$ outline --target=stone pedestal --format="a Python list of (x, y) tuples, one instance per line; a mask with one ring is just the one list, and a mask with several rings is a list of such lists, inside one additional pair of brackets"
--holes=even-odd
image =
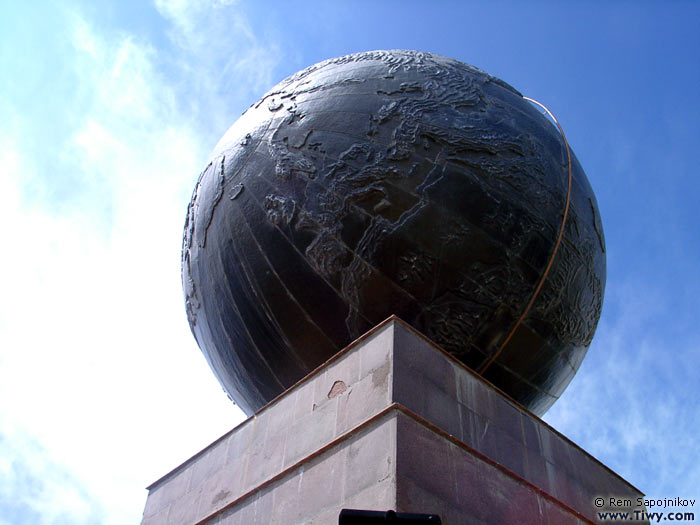
[(627, 498), (634, 502), (642, 493), (527, 410), (518, 405), (397, 318), (390, 318), (363, 336), (268, 405), (150, 487), (142, 524), (337, 524), (340, 508), (440, 514), (444, 524), (564, 524), (596, 523), (600, 509), (594, 505), (595, 498)]

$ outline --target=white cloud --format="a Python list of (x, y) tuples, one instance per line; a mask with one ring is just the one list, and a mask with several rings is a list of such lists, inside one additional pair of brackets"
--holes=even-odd
[(202, 1), (180, 0), (156, 0), (155, 5), (164, 18), (172, 23), (170, 37), (177, 51), (174, 62), (179, 71), (179, 78), (184, 81), (191, 96), (190, 102), (195, 110), (206, 116), (208, 128), (217, 130), (216, 140), (237, 117), (271, 87), (282, 79), (275, 76), (274, 71), (284, 58), (284, 53), (272, 35), (267, 34), (262, 38), (254, 32), (249, 22), (236, 2), (216, 0)]
[[(71, 169), (70, 179), (80, 183), (68, 189), (77, 194), (68, 208), (46, 210), (38, 198), (47, 179), (37, 176), (36, 153), (17, 140), (12, 129), (0, 138), (0, 183), (4, 189), (0, 218), (5, 225), (3, 243), (8, 249), (0, 261), (0, 274), (4, 279), (0, 315), (0, 491), (23, 509), (28, 523), (124, 523), (138, 521), (147, 494), (143, 488), (233, 426), (242, 416), (221, 391), (187, 328), (179, 279), (179, 254), (182, 226), (188, 198), (213, 142), (197, 132), (211, 123), (196, 123), (213, 110), (218, 120), (227, 115), (223, 96), (216, 87), (225, 73), (247, 74), (252, 65), (238, 45), (253, 46), (251, 56), (260, 58), (251, 78), (266, 79), (274, 59), (262, 60), (266, 52), (240, 16), (234, 24), (239, 37), (219, 42), (212, 57), (204, 39), (197, 38), (187, 20), (214, 16), (199, 7), (193, 19), (177, 15), (191, 8), (181, 3), (167, 7), (177, 40), (187, 45), (190, 55), (179, 50), (175, 81), (163, 63), (162, 52), (128, 35), (108, 36), (95, 33), (90, 23), (74, 13), (69, 19), (74, 52), (62, 66), (72, 68), (79, 80), (73, 89), (84, 103), (71, 134), (42, 152), (57, 156), (55, 178), (66, 175), (59, 170)], [(22, 475), (36, 488), (25, 500), (14, 498)], [(187, 69), (197, 74), (180, 84), (176, 81)], [(240, 89), (228, 95), (232, 103), (240, 104)], [(224, 68), (218, 68), (217, 59), (229, 54)], [(230, 8), (225, 1), (217, 9)]]
[[(3, 453), (0, 459), (0, 478), (2, 482), (0, 496), (0, 508), (3, 512), (0, 523), (16, 524), (19, 516), (38, 525), (57, 523), (86, 524), (98, 523), (103, 512), (98, 502), (91, 498), (82, 483), (74, 478), (66, 469), (55, 464), (42, 448), (29, 435), (17, 433), (10, 428), (10, 432), (0, 435), (0, 449)], [(6, 424), (4, 430), (8, 430)]]
[(662, 339), (652, 325), (669, 307), (665, 296), (640, 283), (617, 281), (606, 295), (608, 315), (604, 315), (590, 351), (579, 372), (563, 397), (546, 416), (549, 423), (583, 446), (589, 452), (651, 497), (694, 497), (700, 480), (700, 466), (694, 461), (678, 461), (678, 458), (697, 458), (700, 452), (696, 437), (700, 422), (698, 418), (694, 371), (678, 364), (692, 362), (700, 347), (697, 340), (679, 331), (675, 340)]

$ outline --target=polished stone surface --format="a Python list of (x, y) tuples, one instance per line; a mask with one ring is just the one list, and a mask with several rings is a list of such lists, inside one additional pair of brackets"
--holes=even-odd
[(562, 435), (400, 321), (393, 318), (378, 327), (246, 421), (150, 486), (142, 525), (191, 524), (337, 524), (340, 508), (440, 514), (444, 523), (535, 524), (539, 525), (591, 523), (596, 521), (595, 498), (612, 496), (634, 500), (643, 494)]
[[(183, 245), (183, 278), (189, 322), (195, 337), (222, 386), (247, 413), (253, 412), (384, 318), (396, 314), (539, 415), (558, 398), (578, 368), (591, 342), (600, 313), (605, 282), (604, 237), (594, 194), (574, 155), (569, 211), (564, 222), (569, 176), (566, 146), (558, 130), (511, 86), (473, 67), (444, 57), (409, 51), (377, 51), (346, 56), (317, 64), (282, 81), (244, 114), (217, 145), (196, 186), (188, 212)], [(560, 228), (564, 235), (553, 257)]]

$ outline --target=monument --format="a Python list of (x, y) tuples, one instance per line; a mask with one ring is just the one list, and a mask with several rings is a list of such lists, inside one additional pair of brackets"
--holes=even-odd
[(478, 69), (442, 56), (411, 51), (378, 51), (345, 56), (316, 64), (282, 81), (245, 112), (218, 143), (196, 185), (188, 210), (182, 249), (182, 272), (188, 318), (193, 334), (223, 389), (251, 418), (150, 487), (143, 523), (337, 523), (341, 507), (441, 515), (443, 523), (577, 523), (595, 520), (597, 496), (637, 496), (641, 493), (538, 419), (570, 383), (590, 344), (601, 312), (605, 278), (604, 238), (595, 196), (562, 131), (510, 85)]

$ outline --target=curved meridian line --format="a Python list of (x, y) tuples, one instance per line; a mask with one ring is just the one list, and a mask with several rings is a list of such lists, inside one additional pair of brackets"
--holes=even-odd
[(556, 241), (551, 255), (547, 265), (532, 295), (523, 312), (499, 347), (482, 367), (478, 371), (479, 374), (483, 374), (502, 352), (505, 347), (511, 339), (519, 326), (529, 312), (543, 285), (550, 271), (562, 240), (570, 205), (572, 182), (572, 162), (570, 149), (562, 127), (556, 118), (546, 106), (536, 100), (523, 96), (524, 99), (541, 107), (550, 117), (553, 120), (562, 136), (567, 153), (568, 167), (568, 185), (567, 194), (562, 221)]

